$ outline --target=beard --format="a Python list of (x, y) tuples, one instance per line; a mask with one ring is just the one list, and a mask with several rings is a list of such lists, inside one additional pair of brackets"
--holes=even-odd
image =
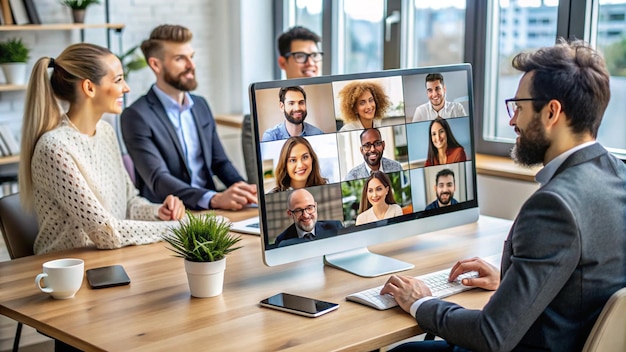
[[(186, 80), (181, 77), (191, 72), (196, 72), (192, 68), (191, 70), (185, 71), (176, 76), (172, 74), (166, 70), (164, 72), (164, 79), (166, 83), (177, 89), (181, 91), (188, 92), (196, 89), (197, 85), (196, 79), (194, 78), (190, 80)], [(194, 76), (195, 77), (195, 73)]]
[[(382, 153), (380, 153), (376, 151), (377, 152), (367, 152), (364, 157), (365, 158), (365, 162), (371, 167), (380, 165), (380, 164), (382, 157)], [(376, 159), (373, 160), (369, 158), (371, 155), (375, 155), (377, 156)]]
[(517, 164), (529, 167), (542, 164), (544, 160), (546, 152), (550, 146), (550, 141), (545, 138), (545, 130), (540, 121), (540, 115), (536, 114), (528, 126), (524, 131), (521, 130), (517, 141), (511, 152), (511, 157)]
[[(289, 113), (285, 111), (284, 114), (286, 120), (291, 123), (295, 125), (298, 125), (303, 124), (305, 119), (307, 115), (307, 111), (305, 110), (293, 110)], [(300, 113), (303, 115), (302, 116), (299, 120), (293, 117), (294, 112), (295, 113)]]
[[(437, 199), (440, 205), (442, 205), (446, 206), (450, 204), (452, 199), (453, 199), (453, 194), (449, 192), (440, 192), (442, 193), (437, 193)], [(443, 195), (448, 195), (448, 197), (446, 201), (445, 202), (442, 198)]]

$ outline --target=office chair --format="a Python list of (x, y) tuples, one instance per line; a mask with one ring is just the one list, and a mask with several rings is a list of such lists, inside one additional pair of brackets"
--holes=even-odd
[(584, 352), (617, 351), (626, 351), (626, 325), (624, 321), (626, 314), (626, 288), (622, 288), (613, 294), (606, 303), (591, 331), (582, 350)]
[[(0, 198), (0, 229), (2, 233), (10, 258), (13, 259), (34, 255), (33, 247), (38, 231), (37, 219), (34, 214), (29, 214), (22, 209), (18, 193)], [(18, 351), (22, 328), (22, 323), (18, 322), (12, 351)]]

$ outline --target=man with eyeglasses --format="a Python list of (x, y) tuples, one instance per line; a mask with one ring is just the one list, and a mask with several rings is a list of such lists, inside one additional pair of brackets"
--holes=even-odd
[(279, 247), (305, 242), (328, 237), (336, 235), (338, 230), (343, 227), (341, 222), (337, 220), (331, 220), (317, 221), (317, 203), (311, 193), (305, 189), (298, 189), (291, 192), (288, 197), (287, 202), (288, 207), (286, 212), (288, 216), (292, 218), (294, 223), (281, 233), (275, 240), (275, 244)]
[[(317, 34), (302, 26), (295, 26), (280, 35), (277, 41), (277, 46), (279, 55), (278, 60), (278, 64), (285, 73), (287, 79), (314, 77), (322, 74), (323, 53), (319, 49), (321, 38)], [(246, 162), (246, 169), (248, 182), (256, 184), (258, 180), (256, 164), (256, 158), (253, 147), (253, 142), (251, 120), (250, 115), (245, 115), (242, 124), (242, 149)]]
[(436, 195), (436, 200), (426, 206), (425, 210), (438, 209), (438, 208), (456, 204), (458, 204), (458, 200), (454, 199), (455, 185), (455, 179), (454, 172), (451, 170), (446, 168), (439, 171), (436, 175), (436, 180), (434, 188)]
[(393, 351), (479, 351), (581, 351), (604, 305), (613, 293), (626, 286), (626, 166), (596, 141), (598, 130), (610, 97), (609, 75), (603, 59), (594, 49), (579, 41), (568, 43), (560, 38), (555, 46), (518, 54), (513, 58), (513, 67), (523, 72), (515, 97), (507, 101), (512, 126), (518, 136), (511, 155), (517, 163), (523, 165), (545, 165), (535, 176), (541, 187), (523, 204), (504, 244), (500, 271), (479, 258), (458, 261), (452, 268), (449, 279), (454, 281), (462, 272), (475, 271), (480, 277), (462, 280), (462, 284), (495, 291), (483, 310), (472, 310), (432, 297), (429, 288), (416, 278), (392, 275), (379, 293), (393, 295), (400, 307), (411, 314), (425, 331), (443, 338), (443, 340), (404, 344)]
[(345, 181), (369, 177), (372, 171), (379, 171), (387, 173), (393, 172), (402, 171), (402, 167), (399, 162), (383, 157), (383, 153), (385, 148), (385, 143), (382, 139), (380, 131), (376, 128), (370, 128), (362, 131), (360, 135), (361, 144), (360, 149), (364, 159), (364, 162), (358, 165), (349, 171), (345, 178)]
[(298, 86), (284, 87), (279, 90), (279, 107), (284, 116), (285, 120), (264, 132), (262, 139), (263, 142), (287, 139), (293, 136), (310, 136), (323, 134), (324, 132), (318, 128), (305, 122), (307, 116), (306, 97), (306, 93), (302, 87)]
[(458, 117), (467, 116), (462, 104), (455, 102), (446, 101), (446, 88), (443, 75), (440, 73), (431, 73), (426, 75), (425, 84), (427, 94), (429, 101), (417, 107), (414, 114), (412, 122), (416, 122), (432, 120), (438, 117), (445, 118)]

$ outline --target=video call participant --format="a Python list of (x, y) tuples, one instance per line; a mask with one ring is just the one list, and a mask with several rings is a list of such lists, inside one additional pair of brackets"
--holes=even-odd
[(413, 122), (432, 120), (438, 117), (446, 118), (455, 117), (468, 116), (460, 103), (446, 101), (446, 89), (443, 75), (440, 73), (432, 73), (427, 75), (425, 81), (426, 90), (429, 101), (417, 107), (413, 117)]
[(279, 107), (283, 114), (286, 120), (265, 131), (262, 138), (262, 142), (286, 139), (292, 136), (309, 136), (323, 134), (324, 132), (318, 128), (305, 122), (307, 115), (306, 94), (303, 88), (298, 86), (282, 87), (279, 91)]
[(389, 218), (396, 217), (402, 215), (402, 208), (396, 202), (394, 198), (393, 191), (389, 177), (384, 173), (380, 171), (373, 171), (364, 183), (360, 204), (359, 213), (356, 220), (356, 225), (363, 224)]
[[(187, 28), (176, 25), (160, 25), (152, 31), (149, 38), (142, 43), (141, 48), (148, 64), (156, 76), (156, 82), (148, 92), (123, 111), (121, 118), (121, 126), (125, 143), (136, 169), (137, 183), (143, 196), (153, 201), (162, 201), (169, 192), (180, 197), (189, 209), (240, 209), (247, 205), (256, 203), (256, 185), (246, 184), (227, 156), (217, 134), (215, 121), (206, 100), (199, 96), (189, 94), (189, 91), (196, 89), (195, 66), (193, 59), (194, 51), (191, 45), (192, 34)], [(218, 191), (212, 176), (217, 176), (228, 188), (222, 192)]]
[(441, 117), (437, 117), (436, 119), (431, 121), (429, 128), (430, 136), (427, 159), (424, 166), (433, 166), (466, 161), (466, 155), (463, 147), (456, 140), (447, 121)]
[[(118, 114), (122, 112), (122, 96), (130, 90), (124, 79), (121, 61), (110, 50), (91, 44), (81, 43), (69, 46), (55, 59), (46, 57), (40, 58), (34, 65), (27, 89), (27, 96), (23, 121), (19, 170), (19, 190), (21, 202), (26, 211), (36, 211), (39, 231), (34, 243), (34, 254), (40, 254), (74, 248), (91, 247), (106, 249), (157, 242), (173, 227), (177, 226), (178, 222), (161, 220), (180, 220), (184, 215), (185, 207), (176, 196), (166, 195), (162, 204), (154, 204), (139, 196), (122, 162), (118, 141), (111, 125), (101, 120), (103, 113)], [(70, 103), (67, 112), (62, 113), (55, 98)]]
[(320, 167), (317, 155), (308, 140), (303, 137), (292, 137), (287, 139), (280, 152), (279, 160), (275, 169), (276, 187), (271, 190), (270, 193), (319, 185), (327, 184), (328, 180), (321, 175)]
[[(318, 35), (306, 28), (301, 26), (295, 26), (280, 35), (277, 41), (277, 48), (279, 53), (278, 64), (285, 73), (287, 79), (311, 77), (318, 76), (322, 74), (323, 53), (319, 50), (321, 39)], [(251, 116), (247, 113), (244, 117), (242, 125), (242, 149), (246, 163), (246, 169), (248, 182), (252, 184), (258, 184), (258, 178), (256, 164), (256, 157), (253, 144)]]
[(368, 178), (372, 171), (381, 171), (387, 173), (402, 171), (402, 167), (399, 162), (383, 157), (383, 153), (385, 148), (385, 143), (382, 139), (380, 132), (377, 128), (372, 128), (366, 129), (360, 134), (361, 145), (360, 150), (365, 162), (358, 165), (349, 171), (345, 178), (346, 181), (362, 178)]
[(317, 204), (312, 194), (305, 189), (299, 189), (291, 192), (288, 197), (287, 202), (287, 215), (293, 219), (294, 223), (285, 230), (276, 238), (275, 243), (279, 247), (328, 237), (336, 235), (338, 230), (343, 227), (341, 222), (337, 220), (324, 220), (318, 221), (317, 216)]
[(455, 179), (454, 172), (449, 169), (443, 169), (436, 173), (436, 182), (434, 188), (436, 195), (436, 200), (426, 206), (425, 210), (429, 210), (451, 205), (458, 204), (457, 200), (453, 198), (455, 190)]
[[(580, 40), (569, 43), (560, 38), (555, 46), (518, 54), (513, 60), (513, 67), (523, 72), (515, 97), (507, 100), (510, 122), (518, 136), (512, 154), (515, 161), (522, 165), (545, 165), (535, 178), (542, 185), (523, 205), (505, 242), (500, 272), (479, 258), (459, 261), (452, 269), (449, 280), (454, 280), (461, 273), (473, 270), (480, 274), (480, 278), (462, 280), (463, 284), (495, 291), (483, 310), (469, 310), (452, 303), (430, 297), (430, 291), (422, 282), (411, 277), (391, 276), (380, 294), (391, 293), (401, 307), (415, 317), (421, 328), (446, 340), (428, 342), (431, 351), (489, 350), (514, 351), (580, 351), (608, 298), (616, 291), (626, 286), (626, 216), (626, 166), (595, 141), (599, 127), (610, 97), (609, 74), (601, 55)], [(418, 351), (423, 343), (402, 345), (397, 351)]]
[(338, 94), (340, 101), (340, 109), (344, 124), (339, 131), (347, 131), (359, 129), (380, 127), (382, 119), (387, 109), (391, 106), (391, 102), (380, 84), (370, 81), (362, 82), (357, 81), (347, 84)]

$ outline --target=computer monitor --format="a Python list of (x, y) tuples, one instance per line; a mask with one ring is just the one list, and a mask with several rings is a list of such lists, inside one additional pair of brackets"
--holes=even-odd
[(250, 85), (251, 112), (259, 177), (258, 194), (263, 258), (266, 265), (273, 266), (323, 255), (325, 263), (361, 276), (371, 277), (412, 268), (411, 264), (370, 252), (367, 246), (477, 221), (479, 214), (477, 198), (475, 158), (473, 135), (473, 98), (471, 66), (467, 64), (451, 65), (254, 83)]

